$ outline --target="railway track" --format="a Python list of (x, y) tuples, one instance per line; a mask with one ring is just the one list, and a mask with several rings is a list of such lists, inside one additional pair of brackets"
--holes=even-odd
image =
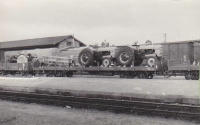
[(88, 109), (89, 108), (101, 110), (106, 110), (123, 113), (131, 113), (140, 115), (157, 116), (174, 118), (183, 120), (194, 121), (200, 123), (200, 106), (191, 105), (175, 104), (170, 104), (157, 102), (145, 101), (134, 101), (120, 100), (110, 99), (94, 98), (80, 97), (68, 96), (60, 94), (47, 94), (39, 93), (33, 92), (35, 93), (8, 91), (0, 90), (0, 99), (21, 102), (32, 103), (36, 103), (49, 105), (53, 105), (65, 107), (80, 108), (84, 108)]

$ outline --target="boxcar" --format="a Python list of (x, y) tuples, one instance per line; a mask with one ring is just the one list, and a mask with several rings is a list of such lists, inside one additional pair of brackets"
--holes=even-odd
[(168, 74), (173, 73), (180, 73), (184, 75), (186, 79), (191, 79), (196, 80), (194, 79), (199, 79), (199, 72), (200, 54), (200, 40), (195, 40), (191, 41), (184, 41), (176, 42), (162, 43), (163, 47), (164, 69)]

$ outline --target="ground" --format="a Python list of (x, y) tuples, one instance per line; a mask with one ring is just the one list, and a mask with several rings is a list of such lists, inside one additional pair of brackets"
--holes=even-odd
[(110, 112), (98, 111), (94, 110), (78, 109), (64, 108), (51, 106), (47, 106), (34, 104), (28, 104), (20, 103), (5, 101), (0, 100), (0, 125), (58, 125), (56, 124), (63, 125), (197, 125), (196, 123), (190, 122), (171, 119), (166, 119), (158, 117), (153, 117), (141, 116), (122, 114), (117, 114)]
[(121, 79), (118, 77), (112, 77), (100, 76), (102, 77), (94, 76), (77, 76), (70, 78), (46, 77), (24, 78), (16, 78), (4, 77), (0, 77), (0, 86), (18, 86), (13, 88), (17, 90), (17, 87), (29, 87), (51, 89), (64, 89), (71, 90), (88, 91), (101, 92), (122, 93), (134, 93), (138, 94), (155, 95), (160, 95), (164, 96), (169, 95), (182, 95), (187, 97), (188, 96), (192, 97), (199, 98), (200, 93), (199, 86), (199, 81), (197, 80), (187, 80), (186, 81), (184, 77), (175, 77), (167, 78), (167, 79), (162, 76), (157, 76), (153, 79)]

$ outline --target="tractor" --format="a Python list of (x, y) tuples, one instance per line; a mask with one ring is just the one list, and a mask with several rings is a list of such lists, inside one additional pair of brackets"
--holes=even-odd
[(88, 47), (83, 49), (79, 54), (78, 58), (79, 62), (81, 65), (86, 67), (91, 66), (103, 65), (104, 67), (108, 67), (111, 65), (125, 66), (128, 67), (132, 65), (135, 60), (135, 51), (137, 51), (137, 47), (131, 46), (122, 46), (106, 47), (90, 46)]

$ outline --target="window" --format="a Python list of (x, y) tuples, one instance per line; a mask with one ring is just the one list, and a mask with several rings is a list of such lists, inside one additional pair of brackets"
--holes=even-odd
[(71, 42), (67, 42), (67, 46), (72, 46), (72, 43)]

